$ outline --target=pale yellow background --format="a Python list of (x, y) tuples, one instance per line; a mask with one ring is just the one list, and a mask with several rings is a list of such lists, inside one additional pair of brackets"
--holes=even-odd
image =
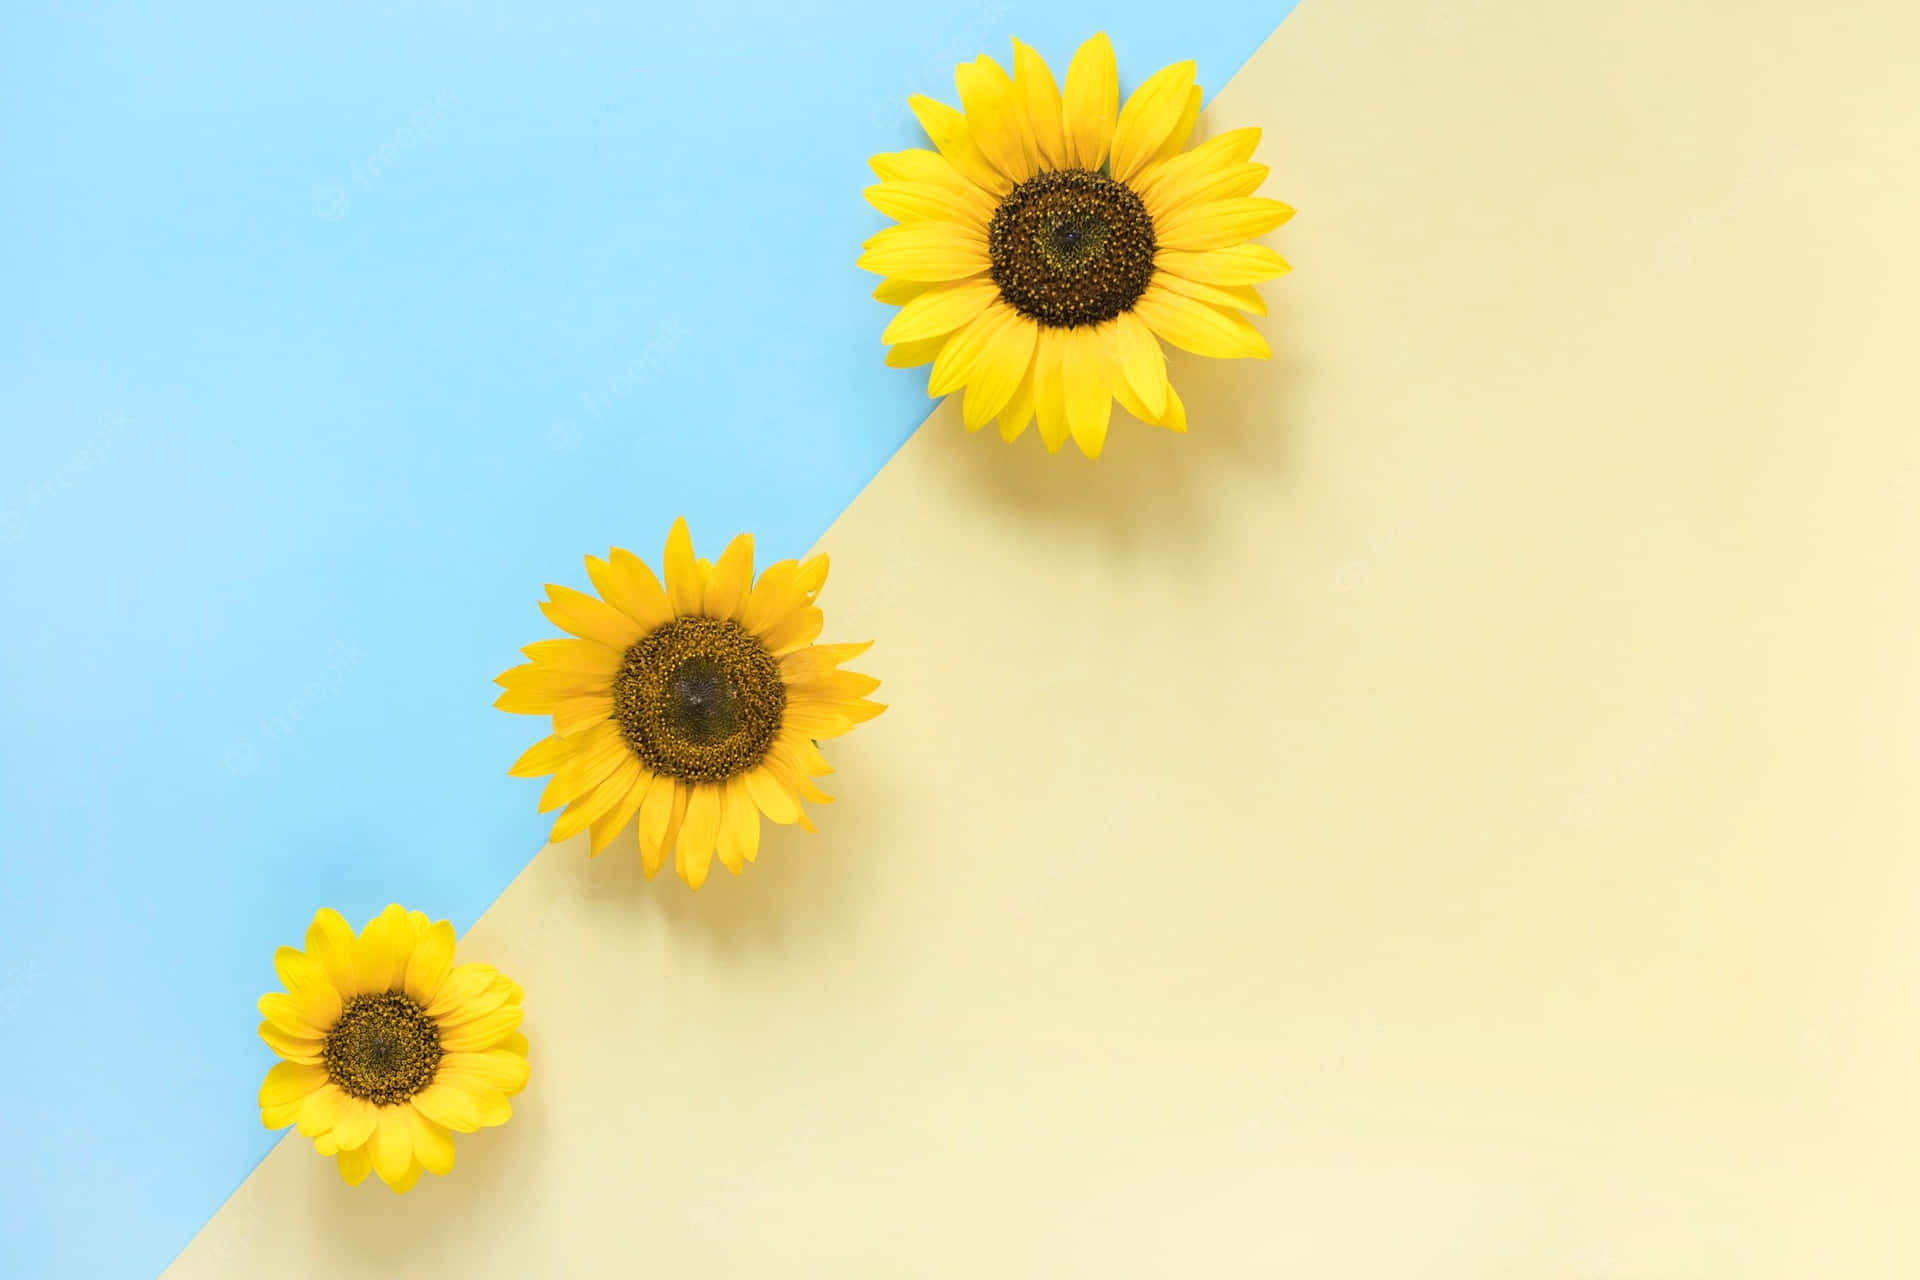
[(172, 1276), (1222, 1277), (1636, 1280), (1897, 1277), (1919, 1275), (1920, 1019), (1920, 589), (1916, 20), (1908, 3), (1306, 0), (1208, 112), (1208, 128), (1262, 124), (1273, 189), (1303, 211), (1276, 239), (1299, 269), (1271, 289), (1272, 364), (1176, 363), (1194, 425), (1185, 439), (1127, 424), (1097, 466), (966, 434), (940, 411), (830, 531), (829, 639), (878, 638), (867, 660), (894, 709), (832, 749), (840, 796), (816, 838), (781, 830), (746, 877), (688, 891), (573, 845), (544, 851), (462, 945), (524, 981), (535, 1076), (510, 1127), (462, 1140), (457, 1170), (406, 1196), (346, 1187), (304, 1141), (281, 1144), (175, 1265)]

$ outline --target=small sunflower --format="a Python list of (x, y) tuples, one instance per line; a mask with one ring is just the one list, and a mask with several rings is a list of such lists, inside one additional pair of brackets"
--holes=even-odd
[(1203, 98), (1190, 60), (1153, 74), (1121, 107), (1113, 49), (1104, 33), (1084, 43), (1069, 66), (1063, 96), (1047, 64), (1016, 39), (1011, 76), (986, 54), (955, 69), (962, 111), (916, 94), (909, 103), (936, 148), (877, 155), (870, 162), (881, 182), (865, 191), (870, 204), (899, 223), (868, 239), (859, 266), (886, 277), (873, 296), (902, 308), (883, 333), (891, 366), (932, 364), (929, 395), (964, 392), (963, 417), (971, 431), (997, 418), (1003, 439), (1016, 440), (1035, 419), (1048, 450), (1057, 452), (1069, 435), (1090, 458), (1103, 448), (1114, 400), (1141, 421), (1184, 432), (1187, 411), (1168, 380), (1161, 340), (1204, 357), (1268, 357), (1270, 347), (1240, 312), (1266, 313), (1254, 286), (1290, 269), (1274, 250), (1246, 242), (1283, 224), (1293, 212), (1285, 203), (1253, 196), (1269, 170), (1250, 161), (1261, 131), (1236, 129), (1185, 152)]
[(263, 1124), (270, 1129), (294, 1124), (322, 1155), (335, 1156), (343, 1180), (357, 1186), (371, 1170), (397, 1194), (410, 1190), (423, 1169), (442, 1176), (454, 1165), (453, 1133), (505, 1124), (512, 1114), (508, 1097), (522, 1090), (528, 1080), (527, 1041), (518, 1031), (523, 993), (519, 986), (486, 964), (452, 965), (456, 937), (451, 924), (391, 904), (356, 935), (345, 919), (331, 909), (318, 910), (306, 934), (306, 950), (279, 947), (273, 962), (286, 991), (261, 996), (259, 1036), (284, 1060), (270, 1068), (258, 1094)]
[(826, 580), (827, 556), (777, 562), (754, 579), (752, 536), (738, 535), (715, 564), (695, 558), (686, 522), (674, 523), (665, 546), (664, 583), (633, 553), (618, 549), (584, 562), (599, 597), (549, 584), (541, 612), (574, 638), (541, 641), (521, 651), (532, 661), (500, 674), (498, 709), (552, 717), (553, 734), (530, 748), (508, 771), (518, 777), (552, 776), (538, 804), (542, 813), (565, 804), (549, 835), (556, 843), (589, 829), (591, 854), (597, 855), (634, 822), (644, 873), (651, 879), (671, 849), (677, 872), (693, 890), (702, 887), (714, 857), (736, 874), (757, 856), (761, 817), (814, 830), (800, 802), (831, 800), (811, 780), (832, 771), (816, 746), (884, 710), (866, 697), (880, 682), (837, 667), (864, 652), (870, 644), (816, 645), (824, 617), (813, 603)]

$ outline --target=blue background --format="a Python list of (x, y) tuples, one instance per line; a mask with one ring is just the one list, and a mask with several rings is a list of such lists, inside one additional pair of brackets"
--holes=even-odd
[(1063, 72), (1073, 47), (1101, 25), (1115, 38), (1124, 86), (1189, 55), (1216, 90), (1287, 13), (1290, 0), (1165, 6), (1140, 0), (897, 5), (370, 4), (271, 14), (235, 3), (80, 4), (0, 5), (0, 597), (5, 599), (0, 920), (0, 1104), (7, 1157), (0, 1178), (0, 1269), (9, 1275), (150, 1275), (163, 1268), (278, 1137), (261, 1128), (253, 1095), (271, 1056), (255, 1037), (254, 997), (275, 985), (269, 957), (327, 903), (359, 921), (394, 899), (467, 927), (543, 843), (536, 784), (503, 775), (540, 724), (491, 710), (493, 676), (550, 629), (534, 608), (547, 580), (585, 587), (581, 555), (625, 544), (655, 563), (669, 521), (684, 512), (704, 554), (743, 527), (757, 532), (763, 561), (804, 551), (925, 416), (924, 373), (882, 367), (882, 309), (852, 261), (880, 218), (861, 201), (869, 152), (921, 143), (904, 103), (914, 90), (953, 100), (951, 65), (1022, 35)]

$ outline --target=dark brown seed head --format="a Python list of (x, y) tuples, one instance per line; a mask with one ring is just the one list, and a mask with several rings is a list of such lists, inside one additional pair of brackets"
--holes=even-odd
[(649, 771), (689, 782), (719, 782), (749, 771), (763, 760), (779, 734), (787, 696), (778, 663), (756, 637), (732, 620), (686, 616), (668, 622), (630, 646), (613, 684), (614, 716), (625, 739)]
[(437, 1026), (414, 999), (400, 991), (358, 994), (346, 999), (341, 1017), (325, 1038), (322, 1061), (331, 1081), (350, 1095), (383, 1106), (406, 1101), (433, 1081), (442, 1053)]
[(1079, 169), (1043, 172), (1016, 186), (1001, 202), (988, 228), (990, 274), (1007, 303), (1043, 325), (1062, 328), (1103, 323), (1132, 308), (1152, 278), (1156, 246), (1151, 219), (1139, 197), (1130, 188), (1101, 173)]

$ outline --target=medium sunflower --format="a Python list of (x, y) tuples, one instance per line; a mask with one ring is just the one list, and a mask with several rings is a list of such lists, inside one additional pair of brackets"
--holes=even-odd
[(549, 835), (555, 844), (587, 829), (596, 856), (633, 822), (645, 874), (651, 879), (671, 849), (677, 871), (692, 889), (701, 888), (715, 855), (735, 875), (757, 856), (761, 817), (814, 830), (800, 802), (831, 800), (811, 779), (832, 772), (816, 746), (885, 709), (866, 697), (880, 682), (837, 667), (864, 652), (870, 644), (816, 645), (824, 617), (813, 603), (826, 580), (827, 556), (777, 562), (754, 579), (752, 536), (736, 536), (717, 563), (696, 560), (686, 522), (674, 523), (664, 549), (665, 584), (633, 553), (613, 548), (605, 561), (589, 556), (585, 566), (599, 597), (549, 584), (543, 614), (573, 638), (542, 641), (522, 649), (531, 662), (501, 673), (498, 709), (552, 717), (554, 733), (524, 753), (508, 772), (519, 777), (552, 776), (538, 805), (542, 813), (565, 804)]
[(518, 1031), (523, 993), (519, 986), (486, 964), (452, 965), (456, 937), (451, 924), (391, 904), (357, 934), (336, 911), (320, 909), (306, 933), (306, 950), (279, 947), (273, 962), (286, 991), (260, 996), (260, 1037), (283, 1059), (267, 1072), (257, 1098), (268, 1129), (294, 1124), (322, 1155), (336, 1156), (342, 1179), (356, 1186), (372, 1171), (397, 1194), (410, 1190), (424, 1168), (440, 1176), (452, 1168), (455, 1152), (451, 1134), (504, 1124), (512, 1116), (508, 1097), (522, 1090), (528, 1080), (527, 1041)]
[(971, 431), (997, 418), (1003, 439), (1016, 440), (1036, 418), (1044, 444), (1056, 453), (1070, 435), (1090, 458), (1102, 451), (1114, 400), (1141, 421), (1184, 432), (1187, 411), (1168, 380), (1161, 340), (1204, 357), (1268, 357), (1270, 347), (1240, 312), (1266, 313), (1254, 286), (1290, 270), (1277, 252), (1246, 242), (1283, 224), (1294, 212), (1282, 202), (1253, 196), (1269, 170), (1250, 159), (1261, 134), (1257, 128), (1234, 129), (1185, 152), (1203, 98), (1190, 60), (1153, 74), (1121, 107), (1112, 45), (1102, 33), (1083, 44), (1069, 66), (1063, 95), (1044, 60), (1015, 39), (1012, 76), (986, 54), (955, 69), (962, 111), (916, 94), (909, 103), (936, 148), (877, 155), (870, 162), (881, 183), (865, 190), (869, 202), (899, 223), (868, 239), (859, 266), (886, 277), (873, 296), (902, 308), (883, 333), (891, 366), (932, 364), (929, 395), (964, 392), (963, 417)]

